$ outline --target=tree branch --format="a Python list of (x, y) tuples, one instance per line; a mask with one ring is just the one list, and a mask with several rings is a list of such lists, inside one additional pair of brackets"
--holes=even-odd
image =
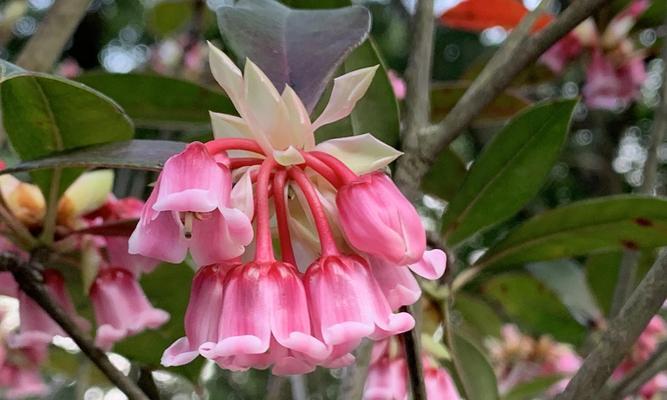
[(54, 300), (50, 294), (41, 283), (42, 278), (40, 272), (42, 265), (33, 260), (29, 263), (23, 263), (14, 255), (10, 253), (1, 253), (0, 258), (0, 268), (10, 271), (19, 285), (21, 290), (33, 299), (76, 343), (84, 354), (97, 366), (103, 374), (132, 400), (149, 400), (147, 396), (136, 386), (134, 382), (113, 366), (104, 352), (95, 346), (92, 341), (69, 317), (66, 313)]
[(64, 48), (85, 14), (90, 0), (56, 0), (39, 26), (37, 31), (23, 48), (16, 60), (16, 64), (26, 69), (41, 72), (48, 72), (58, 60)]
[(572, 3), (558, 18), (543, 29), (523, 42), (520, 46), (516, 46), (501, 62), (487, 67), (471, 85), (455, 106), (441, 122), (425, 131), (417, 141), (420, 143), (418, 152), (405, 154), (396, 175), (400, 183), (408, 193), (418, 191), (419, 183), (433, 164), (440, 152), (462, 133), (462, 132), (479, 113), (510, 85), (513, 80), (521, 71), (534, 62), (555, 43), (609, 0), (579, 0)]
[(401, 136), (402, 142), (402, 149), (405, 154), (398, 160), (394, 178), (396, 182), (406, 195), (413, 201), (417, 200), (419, 195), (418, 186), (405, 181), (410, 178), (407, 173), (412, 163), (412, 158), (418, 155), (420, 151), (420, 133), (430, 122), (430, 91), (433, 45), (434, 27), (433, 0), (420, 0), (417, 4), (416, 12), (412, 19), (411, 25), (413, 33), (411, 40), (411, 50), (405, 75), (407, 90), (405, 101), (405, 113), (404, 124)]
[(656, 262), (637, 287), (616, 317), (611, 320), (607, 329), (596, 346), (584, 361), (579, 370), (569, 383), (565, 391), (557, 396), (555, 400), (585, 400), (598, 398), (600, 390), (617, 366), (622, 360), (645, 328), (650, 320), (660, 308), (667, 297), (667, 257), (663, 252)]

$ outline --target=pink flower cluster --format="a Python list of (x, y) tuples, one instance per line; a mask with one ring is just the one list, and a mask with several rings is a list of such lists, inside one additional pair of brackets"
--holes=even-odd
[[(616, 369), (612, 376), (612, 380), (619, 380), (629, 373), (636, 367), (646, 362), (656, 350), (659, 343), (667, 338), (667, 325), (662, 317), (658, 316), (654, 316), (640, 336), (629, 354)], [(656, 393), (667, 391), (667, 373), (662, 372), (658, 374), (650, 380), (639, 389), (639, 395), (644, 399), (652, 399)]]
[(590, 55), (586, 81), (583, 92), (585, 102), (590, 108), (615, 110), (626, 106), (639, 97), (641, 87), (647, 76), (645, 68), (643, 52), (636, 50), (633, 42), (628, 38), (628, 34), (638, 18), (650, 5), (650, 0), (634, 0), (627, 8), (613, 18), (603, 33), (599, 34), (595, 23), (591, 18), (585, 21), (557, 43), (542, 56), (541, 61), (556, 73), (561, 73), (567, 64), (586, 50)]
[(537, 378), (551, 376), (563, 376), (564, 378), (556, 383), (547, 390), (547, 395), (552, 396), (563, 391), (570, 379), (578, 370), (581, 365), (582, 360), (570, 346), (555, 342), (548, 337), (544, 336), (536, 340), (521, 333), (515, 325), (508, 324), (503, 326), (500, 340), (494, 339), (487, 343), (499, 383), (499, 390), (501, 394), (509, 393), (515, 386), (529, 382)]
[[(271, 367), (274, 374), (297, 374), (312, 371), (316, 366), (341, 367), (355, 360), (350, 353), (365, 336), (377, 340), (412, 329), (415, 321), (408, 313), (394, 311), (417, 300), (421, 291), (409, 269), (429, 278), (440, 276), (445, 266), (445, 253), (426, 250), (425, 232), (418, 214), (386, 175), (379, 172), (358, 176), (333, 156), (317, 152), (303, 152), (304, 163), (286, 167), (279, 164), (255, 142), (245, 139), (220, 139), (204, 144), (195, 142), (167, 161), (130, 240), (130, 252), (174, 262), (182, 262), (188, 251), (200, 267), (193, 281), (190, 301), (185, 318), (185, 336), (164, 352), (163, 365), (182, 365), (201, 355), (230, 370)], [(301, 196), (308, 207), (320, 250), (314, 260), (308, 260), (302, 243), (293, 242), (286, 201), (292, 196)], [(337, 190), (335, 205), (327, 206), (312, 182), (321, 178)], [(274, 255), (271, 222), (271, 208), (275, 211), (281, 254), (280, 261)], [(228, 158), (227, 153), (232, 151), (251, 152), (263, 157)], [(244, 252), (253, 241), (254, 255)], [(233, 175), (240, 176), (234, 185)], [(254, 234), (251, 220), (256, 221)]]
[[(408, 374), (406, 361), (396, 341), (388, 339), (376, 343), (373, 349), (370, 368), (366, 382), (363, 396), (363, 400), (408, 400)], [(454, 383), (447, 370), (441, 367), (439, 363), (424, 353), (422, 357), (425, 389), (428, 400), (457, 400), (461, 398)]]

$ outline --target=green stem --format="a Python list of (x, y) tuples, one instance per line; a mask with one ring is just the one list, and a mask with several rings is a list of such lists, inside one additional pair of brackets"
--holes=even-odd
[(55, 168), (53, 171), (52, 178), (47, 203), (47, 208), (45, 218), (44, 216), (43, 230), (40, 236), (40, 239), (44, 244), (49, 245), (53, 243), (55, 230), (57, 219), (58, 204), (60, 188), (60, 184), (62, 175), (62, 168)]

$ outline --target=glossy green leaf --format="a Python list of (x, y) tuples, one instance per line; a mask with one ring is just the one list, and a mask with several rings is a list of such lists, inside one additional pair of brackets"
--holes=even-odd
[(585, 338), (586, 329), (575, 320), (553, 292), (547, 287), (526, 273), (506, 273), (493, 277), (483, 285), (484, 294), (489, 298), (498, 302), (510, 318), (532, 333), (537, 334), (549, 334), (558, 340), (578, 344)]
[(509, 233), (506, 237), (490, 249), (475, 265), (482, 266), (490, 266), (503, 267), (522, 263), (554, 259), (617, 250), (625, 248), (649, 249), (667, 245), (667, 237), (664, 233), (667, 228), (667, 200), (645, 196), (627, 195), (618, 195), (577, 202), (537, 215)]
[(374, 42), (370, 38), (353, 51), (343, 64), (345, 73), (359, 69), (376, 65), (380, 65), (371, 84), (365, 94), (357, 103), (350, 116), (354, 135), (370, 133), (387, 144), (395, 147), (398, 143), (400, 130), (399, 111), (397, 102), (390, 82)]
[(457, 293), (453, 307), (461, 316), (466, 323), (473, 329), (478, 332), (483, 336), (492, 336), (499, 337), (502, 323), (495, 310), (486, 302), (482, 299), (465, 293)]
[[(190, 287), (194, 273), (188, 265), (184, 263), (179, 265), (162, 264), (155, 271), (142, 277), (140, 283), (145, 293), (155, 307), (169, 312), (171, 318), (167, 323), (157, 330), (149, 330), (125, 340), (115, 346), (114, 351), (127, 357), (132, 360), (138, 361), (149, 366), (159, 367), (162, 354), (167, 347), (184, 335), (184, 326), (183, 321), (189, 299)], [(201, 359), (195, 362), (182, 367), (167, 369), (173, 372), (182, 374), (192, 379), (197, 377), (202, 366)]]
[[(455, 82), (446, 82), (438, 83), (432, 86), (431, 91), (432, 119), (439, 120), (445, 117), (453, 108), (463, 95), (470, 85), (470, 82), (460, 81)], [(508, 119), (527, 107), (531, 104), (528, 100), (518, 95), (511, 92), (503, 92), (488, 105), (476, 118), (476, 120), (486, 121), (495, 120)]]
[(18, 66), (1, 59), (0, 60), (0, 83), (6, 79), (22, 74), (26, 74), (28, 72)]
[(467, 171), (466, 166), (462, 159), (451, 149), (447, 148), (441, 152), (433, 165), (422, 181), (422, 188), (425, 192), (436, 196), (446, 200), (451, 200), (455, 195), (461, 186), (465, 178)]
[(156, 75), (136, 73), (129, 74), (89, 73), (76, 78), (81, 82), (103, 93), (117, 101), (139, 127), (175, 130), (188, 129), (203, 129), (210, 130), (210, 124), (209, 111), (231, 114), (236, 114), (235, 109), (227, 96), (223, 92), (198, 85), (188, 81)]
[[(14, 149), (23, 160), (32, 160), (44, 157), (59, 151), (90, 145), (130, 139), (133, 135), (133, 126), (128, 117), (118, 105), (106, 96), (82, 84), (57, 77), (41, 74), (30, 73), (23, 75), (16, 75), (4, 80), (0, 84), (0, 94), (4, 127)], [(52, 173), (48, 170), (33, 173), (32, 178), (46, 194), (49, 190)], [(81, 170), (64, 170), (60, 189), (61, 191), (80, 174)]]
[(469, 400), (492, 400), (500, 398), (497, 391), (497, 383), (494, 371), (483, 351), (462, 335), (456, 332), (452, 332), (451, 337), (451, 347), (450, 352), (456, 369), (457, 375), (463, 387), (465, 395), (463, 397)]
[(474, 234), (515, 214), (532, 198), (537, 194), (545, 179), (559, 155), (568, 133), (571, 116), (576, 101), (569, 100), (542, 103), (523, 112), (511, 120), (484, 149), (482, 153), (470, 169), (461, 187), (451, 202), (443, 218), (443, 230), (445, 239), (450, 245), (455, 245)]
[(286, 84), (290, 85), (303, 101), (309, 111), (313, 109), (337, 67), (341, 65), (346, 56), (366, 38), (370, 29), (370, 15), (366, 7), (354, 6), (328, 10), (306, 10), (292, 9), (272, 0), (240, 0), (234, 4), (224, 5), (217, 10), (220, 30), (224, 39), (240, 61), (250, 59), (261, 68), (281, 93)]
[(58, 167), (69, 167), (92, 168), (98, 167), (111, 168), (122, 168), (159, 171), (169, 157), (183, 150), (186, 144), (182, 142), (170, 141), (136, 139), (138, 140), (125, 141), (89, 146), (68, 151), (56, 153), (51, 156), (23, 162), (13, 167), (2, 170), (2, 173), (12, 173), (48, 169)]
[(539, 377), (524, 383), (517, 384), (507, 394), (503, 396), (501, 400), (531, 400), (543, 397), (539, 395), (544, 395), (546, 391), (556, 383), (564, 378), (560, 375), (549, 375), (547, 376)]
[(586, 277), (580, 266), (572, 260), (565, 259), (545, 262), (540, 262), (529, 264), (525, 267), (534, 277), (553, 291), (567, 308), (575, 319), (584, 325), (592, 325), (602, 320), (603, 315), (587, 283)]

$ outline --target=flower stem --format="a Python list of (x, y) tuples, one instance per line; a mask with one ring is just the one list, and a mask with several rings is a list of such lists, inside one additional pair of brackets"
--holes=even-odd
[(257, 226), (256, 233), (256, 248), (255, 261), (260, 262), (270, 262), (275, 261), (273, 250), (270, 223), (269, 194), (269, 183), (270, 175), (276, 164), (274, 158), (265, 159), (260, 168), (257, 180), (256, 197), (257, 208), (256, 215), (256, 222)]
[(276, 172), (273, 183), (273, 195), (275, 207), (279, 236), (282, 258), (282, 260), (295, 266), (297, 265), (292, 246), (288, 222), (286, 201), (284, 195), (287, 177), (287, 173), (284, 169)]
[(311, 154), (324, 163), (335, 172), (339, 179), (342, 184), (346, 184), (357, 179), (359, 176), (346, 165), (335, 157), (329, 154), (323, 152), (317, 151), (312, 151)]
[(258, 165), (262, 163), (263, 159), (258, 158), (246, 157), (241, 157), (239, 158), (231, 158), (230, 161), (230, 169), (235, 169), (243, 167)]
[(322, 256), (327, 256), (339, 254), (334, 238), (323, 207), (314, 188), (303, 171), (297, 168), (290, 168), (289, 173), (290, 177), (295, 181), (305, 196), (313, 216), (320, 241)]
[(314, 155), (309, 152), (301, 152), (306, 162), (306, 165), (313, 170), (323, 177), (335, 187), (337, 188), (341, 186), (341, 181), (338, 175), (331, 167)]
[(207, 150), (213, 155), (228, 150), (244, 150), (262, 155), (266, 155), (264, 151), (256, 141), (248, 139), (236, 138), (226, 138), (224, 139), (215, 139), (206, 143)]

